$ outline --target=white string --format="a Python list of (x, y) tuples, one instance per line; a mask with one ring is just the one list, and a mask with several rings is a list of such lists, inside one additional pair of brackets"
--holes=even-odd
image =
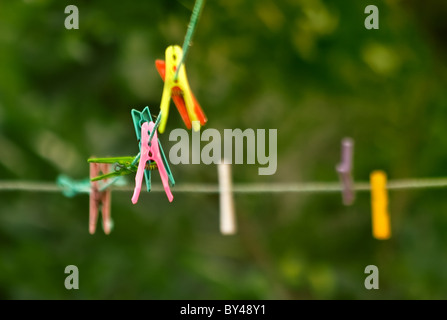
[[(233, 184), (232, 189), (233, 193), (321, 193), (342, 192), (342, 187), (339, 182), (331, 182), (289, 183), (283, 182), (281, 183), (257, 183)], [(0, 192), (12, 191), (35, 192), (61, 192), (61, 187), (53, 182), (31, 181), (0, 181)], [(422, 178), (420, 179), (390, 180), (387, 184), (387, 190), (393, 190), (416, 189), (441, 188), (447, 188), (447, 178)], [(173, 191), (180, 193), (219, 193), (220, 189), (218, 184), (191, 183), (176, 183), (175, 187), (173, 187)], [(358, 182), (354, 184), (354, 191), (370, 191), (370, 186), (369, 182)], [(122, 191), (126, 192), (133, 191), (133, 186), (118, 186), (114, 185), (109, 188), (114, 191)], [(154, 183), (151, 186), (151, 192), (164, 192), (163, 185)], [(89, 193), (91, 189), (87, 186), (77, 190), (82, 193)]]

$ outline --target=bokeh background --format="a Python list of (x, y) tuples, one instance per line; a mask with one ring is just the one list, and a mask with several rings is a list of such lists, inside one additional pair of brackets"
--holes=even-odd
[[(176, 193), (173, 187), (174, 201), (170, 204), (163, 193), (142, 193), (136, 206), (131, 203), (131, 192), (112, 193), (112, 216), (116, 227), (107, 237), (99, 224), (95, 235), (88, 234), (88, 194), (68, 198), (61, 193), (0, 191), (0, 299), (443, 299), (447, 298), (447, 206), (445, 189), (390, 191), (391, 239), (383, 242), (372, 238), (370, 193), (358, 193), (353, 206), (343, 206), (340, 193), (310, 194), (235, 194), (238, 234), (224, 237), (219, 231), (219, 199), (217, 194)], [(447, 70), (446, 65), (447, 1), (280, 0), (234, 1), (208, 0), (205, 4), (185, 64), (192, 90), (209, 118), (206, 128), (278, 129), (278, 169), (273, 176), (258, 176), (258, 165), (233, 165), (233, 183), (338, 182), (335, 166), (340, 160), (340, 140), (347, 135), (355, 139), (354, 180), (368, 182), (370, 171), (383, 169), (390, 179), (447, 176)], [(0, 2), (0, 181), (54, 182), (61, 173), (80, 180), (89, 177), (88, 157), (136, 155), (138, 147), (129, 111), (149, 106), (153, 114), (158, 114), (163, 84), (155, 68), (155, 59), (163, 59), (166, 47), (173, 44), (182, 45), (194, 4), (193, 0), (138, 1), (124, 2), (112, 1), (6, 0)], [(171, 165), (177, 183), (217, 183), (216, 165)], [(166, 151), (170, 149), (169, 130), (185, 127), (172, 102), (166, 132), (159, 137)], [(75, 4), (80, 12), (80, 29), (71, 31), (64, 28), (65, 6)], [(380, 30), (366, 30), (364, 8), (371, 3), (379, 7)], [(65, 290), (66, 265), (77, 265), (80, 273), (80, 290)], [(379, 268), (379, 290), (365, 290), (365, 267), (372, 264)], [(154, 173), (152, 183), (160, 183), (159, 175)]]

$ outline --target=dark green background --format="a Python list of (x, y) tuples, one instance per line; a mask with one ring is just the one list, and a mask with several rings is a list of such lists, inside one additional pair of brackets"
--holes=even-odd
[[(370, 193), (359, 193), (353, 206), (343, 207), (340, 194), (235, 194), (238, 232), (234, 237), (219, 234), (219, 195), (174, 192), (174, 201), (170, 204), (163, 193), (142, 193), (136, 206), (130, 202), (131, 192), (113, 192), (112, 214), (116, 228), (106, 237), (99, 224), (95, 235), (88, 234), (88, 194), (67, 198), (62, 193), (0, 192), (0, 299), (445, 299), (447, 295), (447, 206), (445, 189), (390, 191), (392, 238), (382, 242), (371, 237)], [(447, 5), (445, 1), (271, 0), (206, 1), (185, 64), (192, 90), (209, 118), (206, 128), (278, 129), (278, 170), (274, 176), (258, 176), (258, 165), (234, 165), (234, 183), (338, 181), (335, 165), (340, 161), (340, 140), (347, 135), (355, 139), (354, 180), (367, 181), (372, 170), (383, 169), (390, 179), (447, 176), (447, 76), (446, 62)], [(8, 0), (0, 2), (0, 180), (25, 180), (55, 182), (60, 173), (79, 180), (88, 177), (87, 157), (135, 155), (139, 150), (129, 110), (150, 107), (153, 114), (158, 113), (163, 84), (155, 68), (154, 59), (163, 59), (166, 46), (183, 43), (194, 1), (94, 1)], [(215, 165), (171, 165), (177, 183), (218, 183)], [(165, 149), (169, 151), (168, 131), (185, 126), (172, 103), (166, 132), (159, 137)], [(64, 8), (71, 3), (79, 6), (80, 30), (66, 30)], [(364, 8), (371, 3), (380, 9), (380, 30), (366, 30)], [(365, 267), (372, 264), (380, 269), (380, 290), (365, 290)], [(80, 290), (65, 290), (65, 266), (77, 265), (80, 273)], [(157, 172), (152, 182), (160, 183)]]

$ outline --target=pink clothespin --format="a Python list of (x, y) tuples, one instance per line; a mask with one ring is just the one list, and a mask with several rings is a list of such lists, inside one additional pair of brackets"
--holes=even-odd
[(159, 147), (157, 131), (154, 132), (151, 143), (149, 141), (150, 133), (154, 129), (155, 125), (153, 121), (149, 122), (144, 122), (141, 126), (141, 136), (140, 157), (139, 164), (135, 179), (136, 183), (132, 199), (132, 203), (135, 204), (138, 200), (141, 189), (142, 182), (144, 171), (146, 164), (150, 159), (156, 162), (158, 169), (165, 191), (170, 202), (173, 200), (173, 196), (170, 190), (169, 184), (168, 175), (161, 156)]
[(342, 188), (343, 202), (346, 205), (351, 205), (354, 201), (355, 196), (352, 175), (351, 176), (352, 167), (353, 147), (354, 143), (351, 138), (344, 138), (342, 141), (342, 146), (341, 163), (337, 165), (336, 169), (339, 174), (340, 180), (342, 184)]
[[(89, 230), (90, 234), (94, 234), (96, 229), (98, 214), (99, 209), (101, 208), (102, 214), (103, 227), (105, 234), (109, 234), (111, 231), (111, 190), (107, 188), (106, 190), (100, 192), (98, 185), (98, 181), (91, 181), (90, 200), (89, 225)], [(90, 163), (90, 179), (97, 177), (100, 173), (100, 170), (104, 174), (109, 173), (109, 164), (105, 163)], [(109, 179), (105, 179), (106, 182)]]

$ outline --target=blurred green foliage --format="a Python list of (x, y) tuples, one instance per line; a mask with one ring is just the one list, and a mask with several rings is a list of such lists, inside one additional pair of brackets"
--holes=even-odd
[[(371, 238), (370, 194), (359, 192), (353, 206), (343, 207), (340, 194), (235, 194), (238, 232), (234, 237), (219, 234), (218, 195), (174, 193), (174, 201), (170, 204), (162, 193), (143, 193), (135, 206), (130, 202), (131, 193), (115, 192), (112, 196), (112, 215), (115, 227), (110, 236), (104, 235), (99, 224), (95, 235), (88, 234), (88, 195), (66, 198), (60, 193), (0, 192), (0, 299), (446, 299), (447, 275), (447, 206), (444, 190), (392, 191), (389, 198), (393, 238), (385, 242)], [(390, 179), (446, 176), (447, 151), (447, 77), (446, 58), (447, 4), (442, 0), (419, 1), (241, 0), (209, 0), (205, 3), (185, 66), (192, 89), (208, 117), (207, 128), (278, 129), (278, 170), (274, 176), (257, 176), (257, 165), (233, 165), (234, 183), (336, 181), (341, 139), (349, 135), (355, 140), (354, 179), (367, 182), (371, 170), (384, 169)], [(54, 181), (60, 173), (80, 180), (88, 176), (87, 158), (134, 155), (139, 151), (129, 110), (149, 106), (154, 114), (158, 113), (163, 83), (155, 68), (155, 59), (163, 59), (167, 45), (182, 45), (194, 2), (187, 0), (117, 2), (107, 1), (5, 0), (0, 5), (0, 180)], [(202, 165), (170, 166), (178, 183), (217, 183), (217, 167)], [(64, 29), (65, 7), (71, 3), (79, 6), (80, 27), (77, 31)], [(169, 130), (185, 127), (172, 103), (166, 133), (159, 136), (166, 151), (170, 149)], [(366, 290), (364, 268), (372, 263), (380, 268), (380, 290)], [(371, 3), (380, 9), (380, 30), (366, 30), (364, 8)], [(80, 272), (80, 290), (65, 290), (65, 266), (77, 265)]]

